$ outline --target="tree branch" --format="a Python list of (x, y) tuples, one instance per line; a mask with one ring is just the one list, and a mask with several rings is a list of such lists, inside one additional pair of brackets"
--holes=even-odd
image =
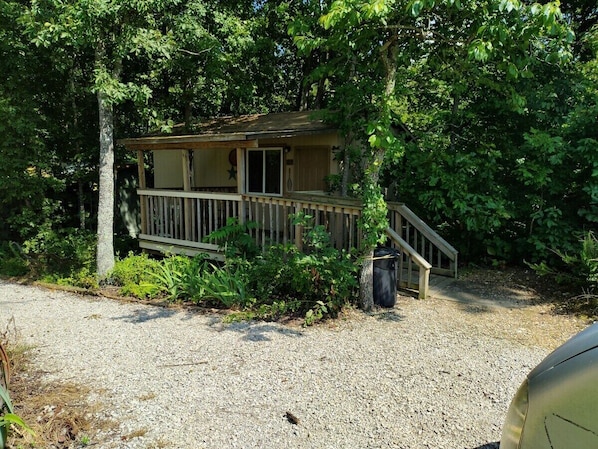
[(398, 30), (413, 31), (425, 38), (427, 33), (437, 37), (444, 42), (453, 45), (465, 45), (465, 42), (458, 40), (449, 39), (440, 33), (436, 31), (422, 27), (411, 26), (403, 25), (386, 25), (383, 29), (394, 30)]
[(186, 49), (178, 49), (179, 52), (187, 54), (194, 56), (199, 56), (202, 54), (212, 50), (215, 47), (209, 47), (209, 48), (202, 50), (198, 52), (194, 52)]

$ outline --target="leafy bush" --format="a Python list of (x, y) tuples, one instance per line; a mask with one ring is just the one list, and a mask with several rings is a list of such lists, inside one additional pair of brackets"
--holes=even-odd
[(3, 275), (13, 277), (17, 277), (26, 275), (28, 273), (29, 269), (26, 261), (21, 258), (13, 257), (6, 258), (0, 257), (0, 275)]
[(308, 325), (323, 318), (336, 316), (343, 306), (355, 298), (358, 286), (357, 277), (358, 268), (349, 254), (337, 250), (330, 246), (329, 236), (323, 226), (311, 227), (311, 217), (296, 217), (306, 228), (304, 239), (304, 252), (300, 252), (294, 245), (278, 245), (270, 248), (264, 256), (256, 260), (249, 278), (249, 287), (256, 299), (256, 306), (266, 305), (284, 307), (287, 311), (305, 313), (305, 321)]
[(257, 223), (252, 221), (240, 224), (237, 217), (228, 217), (226, 225), (212, 232), (205, 237), (206, 242), (217, 244), (220, 248), (224, 249), (224, 253), (226, 257), (242, 257), (246, 259), (251, 259), (258, 255), (260, 251), (249, 231), (253, 229), (257, 228)]
[(206, 257), (202, 255), (194, 258), (183, 256), (172, 256), (164, 259), (151, 271), (150, 276), (158, 290), (163, 292), (169, 300), (174, 301), (180, 300), (226, 307), (244, 307), (251, 303), (246, 287), (247, 281), (247, 268), (250, 264), (240, 259), (232, 259), (221, 266), (207, 262)]
[(28, 273), (29, 269), (28, 263), (22, 252), (21, 248), (15, 242), (9, 242), (0, 246), (0, 275), (11, 276), (22, 276)]
[(160, 270), (160, 262), (149, 258), (147, 254), (136, 255), (130, 252), (126, 258), (117, 260), (110, 276), (115, 283), (121, 287), (121, 294), (132, 296), (142, 299), (155, 297), (160, 292), (160, 288), (155, 282), (154, 274)]
[(88, 267), (84, 267), (79, 270), (74, 271), (67, 277), (57, 274), (49, 274), (42, 277), (43, 281), (60, 285), (69, 286), (73, 286), (88, 289), (94, 289), (99, 287), (96, 273), (91, 271)]
[(557, 265), (544, 262), (537, 264), (529, 264), (535, 271), (541, 275), (552, 275), (558, 282), (575, 284), (584, 288), (592, 288), (598, 286), (598, 239), (594, 233), (590, 231), (578, 243), (578, 254), (571, 255), (557, 251), (554, 252), (560, 257), (561, 264)]
[(31, 272), (34, 277), (49, 282), (65, 285), (70, 285), (88, 288), (98, 287), (95, 272), (95, 249), (96, 237), (92, 232), (73, 228), (56, 231), (42, 226), (37, 235), (25, 241), (22, 246), (14, 242), (6, 242), (0, 246), (0, 274), (10, 276), (22, 276)]
[(23, 251), (30, 260), (35, 271), (39, 274), (47, 274), (68, 277), (85, 270), (90, 273), (95, 272), (96, 235), (90, 231), (73, 228), (69, 228), (59, 231), (55, 231), (51, 229), (43, 229), (34, 237), (24, 242)]
[(331, 248), (329, 235), (322, 226), (313, 226), (309, 216), (297, 216), (296, 221), (306, 229), (304, 237), (304, 253), (292, 245), (277, 245), (268, 249), (264, 255), (256, 256), (257, 250), (252, 239), (248, 240), (248, 227), (230, 220), (225, 229), (211, 234), (211, 240), (225, 246), (228, 256), (223, 264), (209, 263), (205, 254), (191, 258), (184, 256), (171, 256), (159, 261), (154, 261), (145, 256), (129, 256), (116, 264), (112, 276), (117, 283), (123, 286), (123, 291), (139, 297), (152, 296), (161, 291), (170, 301), (183, 301), (241, 310), (230, 319), (247, 318), (276, 319), (282, 316), (303, 314), (307, 325), (326, 317), (334, 317), (344, 305), (353, 300), (358, 289), (357, 276), (358, 268), (349, 254)]
[(584, 239), (582, 247), (581, 257), (580, 257), (582, 265), (582, 272), (585, 276), (588, 282), (595, 285), (598, 285), (598, 239), (592, 232), (588, 232), (587, 236)]
[(222, 267), (210, 263), (209, 268), (200, 279), (203, 289), (203, 300), (207, 300), (211, 299), (216, 300), (218, 304), (228, 308), (231, 308), (236, 306), (247, 307), (253, 303), (253, 299), (250, 295), (247, 287), (248, 281), (248, 269), (251, 265), (241, 260), (227, 261)]
[(169, 300), (173, 301), (184, 300), (198, 302), (207, 295), (204, 287), (204, 283), (201, 278), (206, 271), (207, 264), (205, 255), (199, 255), (193, 258), (185, 256), (171, 256), (162, 260), (158, 266), (156, 271), (151, 273), (151, 275), (154, 281)]
[(357, 266), (351, 259), (349, 255), (330, 248), (319, 253), (311, 254), (301, 253), (293, 246), (279, 246), (273, 248), (256, 264), (250, 278), (250, 286), (259, 305), (289, 304), (290, 311), (305, 313), (306, 325), (328, 316), (334, 317), (344, 306), (354, 298), (357, 290)]

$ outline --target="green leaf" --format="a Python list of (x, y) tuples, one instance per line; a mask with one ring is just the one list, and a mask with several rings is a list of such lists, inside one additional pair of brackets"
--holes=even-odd
[(35, 432), (24, 422), (22, 418), (17, 415), (13, 413), (6, 413), (0, 417), (0, 427), (9, 425), (13, 424), (18, 426), (32, 435), (35, 435)]
[(378, 145), (378, 138), (376, 134), (372, 134), (368, 139), (368, 141), (372, 147), (377, 147)]
[(419, 16), (420, 13), (424, 5), (422, 0), (416, 0), (411, 3), (410, 8), (411, 15), (415, 17)]
[(507, 72), (510, 77), (514, 79), (517, 79), (519, 74), (519, 70), (518, 69), (513, 63), (509, 62), (507, 66)]
[(9, 413), (12, 413), (14, 410), (10, 397), (8, 390), (6, 389), (1, 385), (0, 386), (0, 401), (4, 403)]

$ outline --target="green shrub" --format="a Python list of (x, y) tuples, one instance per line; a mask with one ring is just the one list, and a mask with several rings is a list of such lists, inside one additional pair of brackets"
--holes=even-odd
[(598, 285), (598, 239), (593, 232), (588, 232), (582, 244), (582, 249), (580, 257), (582, 268), (582, 272), (589, 284)]
[(27, 262), (21, 258), (16, 257), (2, 258), (0, 256), (0, 275), (15, 277), (24, 276), (29, 272), (29, 268)]
[(249, 286), (256, 301), (256, 306), (283, 306), (286, 310), (304, 314), (307, 325), (326, 317), (335, 317), (342, 307), (355, 299), (358, 286), (357, 276), (358, 268), (348, 253), (331, 248), (329, 237), (323, 226), (310, 227), (311, 221), (310, 217), (297, 217), (307, 229), (304, 238), (304, 252), (300, 252), (294, 245), (278, 245), (270, 248), (263, 257), (257, 259), (249, 276)]
[(114, 283), (121, 286), (121, 294), (129, 296), (133, 296), (141, 299), (146, 298), (153, 298), (161, 291), (160, 287), (156, 284), (154, 274), (160, 270), (160, 262), (156, 260), (149, 258), (147, 254), (136, 255), (130, 252), (126, 258), (117, 260), (110, 276)]
[(69, 228), (58, 231), (47, 229), (42, 230), (34, 237), (24, 242), (23, 247), (23, 252), (29, 259), (36, 272), (40, 275), (47, 274), (69, 277), (85, 269), (91, 272), (95, 272), (96, 235), (90, 231), (73, 228)]
[(9, 276), (23, 276), (29, 272), (29, 268), (28, 263), (19, 246), (14, 242), (6, 242), (0, 246), (0, 275)]
[(221, 267), (214, 264), (209, 264), (209, 270), (205, 271), (200, 279), (203, 289), (203, 298), (197, 298), (203, 300), (216, 300), (217, 305), (221, 305), (227, 308), (240, 307), (248, 307), (253, 303), (253, 299), (250, 295), (247, 288), (248, 280), (248, 270), (251, 265), (241, 260), (232, 260), (225, 263)]
[(247, 271), (250, 264), (242, 259), (236, 259), (232, 258), (222, 265), (207, 262), (205, 254), (192, 258), (181, 256), (173, 256), (163, 259), (151, 276), (156, 284), (169, 300), (174, 301), (180, 300), (192, 302), (198, 304), (209, 304), (214, 306), (230, 308), (247, 306), (252, 302), (247, 293)]
[(577, 254), (570, 254), (554, 251), (559, 257), (561, 264), (557, 264), (544, 262), (537, 264), (527, 264), (532, 268), (540, 275), (552, 275), (558, 282), (563, 283), (575, 284), (583, 288), (590, 288), (598, 286), (598, 239), (594, 233), (590, 231), (578, 242)]
[(257, 257), (250, 269), (251, 273), (248, 277), (249, 287), (253, 294), (259, 304), (271, 304), (276, 301), (282, 300), (286, 300), (293, 291), (293, 264), (289, 262), (299, 257), (299, 252), (297, 248), (291, 244), (285, 245), (278, 245), (270, 247), (263, 256)]
[(48, 275), (43, 278), (46, 282), (54, 283), (58, 285), (73, 286), (88, 289), (93, 289), (98, 288), (97, 276), (95, 272), (91, 272), (88, 267), (83, 267), (82, 269), (72, 272), (70, 276), (64, 277), (57, 275)]
[(151, 274), (153, 281), (166, 296), (168, 300), (174, 301), (183, 300), (198, 302), (207, 295), (201, 278), (207, 268), (206, 255), (199, 255), (193, 258), (185, 256), (171, 256), (162, 260), (158, 266), (156, 271)]
[(48, 282), (52, 282), (61, 285), (68, 285), (85, 288), (98, 288), (97, 277), (95, 273), (96, 259), (95, 261), (97, 236), (90, 231), (73, 228), (68, 228), (58, 231), (43, 229), (34, 237), (24, 242), (23, 251), (29, 259), (31, 265), (36, 276)]
[(212, 240), (226, 245), (228, 256), (223, 264), (209, 263), (205, 254), (192, 258), (184, 256), (170, 256), (159, 262), (152, 261), (145, 256), (130, 256), (118, 262), (112, 275), (117, 283), (128, 286), (126, 291), (137, 296), (154, 294), (153, 289), (149, 294), (143, 286), (153, 286), (171, 301), (183, 301), (242, 310), (231, 316), (231, 320), (242, 318), (277, 319), (283, 316), (302, 314), (307, 325), (327, 317), (334, 317), (344, 306), (355, 299), (358, 287), (357, 276), (358, 268), (349, 254), (332, 248), (329, 236), (323, 226), (312, 226), (311, 217), (301, 215), (295, 221), (304, 227), (304, 253), (292, 245), (277, 245), (269, 248), (264, 255), (256, 256), (257, 252), (246, 240), (248, 228), (230, 220), (225, 230), (212, 234)]
[(217, 244), (223, 250), (226, 257), (242, 257), (245, 259), (250, 260), (259, 254), (260, 249), (256, 244), (254, 239), (250, 234), (250, 230), (257, 228), (257, 223), (252, 221), (241, 224), (238, 222), (238, 218), (232, 217), (228, 217), (226, 225), (208, 234), (204, 239), (205, 242)]

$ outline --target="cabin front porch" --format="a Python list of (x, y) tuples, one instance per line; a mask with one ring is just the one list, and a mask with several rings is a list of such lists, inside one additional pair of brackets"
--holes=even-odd
[[(206, 121), (191, 131), (183, 129), (171, 135), (138, 137), (119, 141), (128, 149), (137, 152), (141, 222), (140, 245), (142, 249), (191, 255), (205, 253), (216, 259), (224, 258), (216, 245), (204, 242), (207, 235), (226, 225), (228, 218), (237, 218), (240, 223), (256, 222), (258, 226), (250, 231), (258, 246), (265, 248), (272, 244), (291, 243), (302, 247), (302, 229), (294, 224), (292, 217), (300, 213), (313, 217), (315, 224), (325, 226), (335, 247), (348, 250), (360, 247), (360, 234), (357, 224), (361, 214), (361, 204), (356, 200), (324, 194), (326, 177), (337, 176), (341, 173), (337, 152), (345, 146), (345, 139), (338, 131), (312, 111), (294, 112), (218, 118)], [(417, 290), (421, 299), (428, 295), (430, 273), (453, 276), (457, 273), (457, 251), (403, 204), (391, 202), (388, 206), (388, 244), (401, 251), (397, 280), (400, 287)], [(146, 163), (151, 159), (154, 171), (153, 188), (149, 188), (146, 179)]]
[[(223, 256), (216, 245), (204, 241), (207, 235), (224, 226), (229, 218), (236, 218), (241, 222), (253, 221), (258, 224), (257, 228), (250, 231), (258, 246), (263, 248), (280, 243), (292, 243), (301, 248), (302, 243), (302, 228), (293, 224), (292, 216), (301, 212), (312, 217), (316, 225), (323, 225), (330, 234), (333, 246), (339, 249), (359, 248), (360, 236), (357, 225), (362, 210), (358, 201), (345, 198), (333, 197), (320, 192), (296, 192), (286, 197), (276, 197), (233, 193), (188, 191), (144, 188), (138, 190), (141, 214), (141, 230), (139, 242), (141, 248), (158, 252), (192, 255), (207, 253), (212, 258), (222, 260)], [(457, 277), (458, 252), (402, 203), (389, 203), (388, 245), (398, 249), (402, 254), (398, 263), (397, 286), (418, 291), (418, 296), (424, 299), (428, 294), (430, 273)]]

